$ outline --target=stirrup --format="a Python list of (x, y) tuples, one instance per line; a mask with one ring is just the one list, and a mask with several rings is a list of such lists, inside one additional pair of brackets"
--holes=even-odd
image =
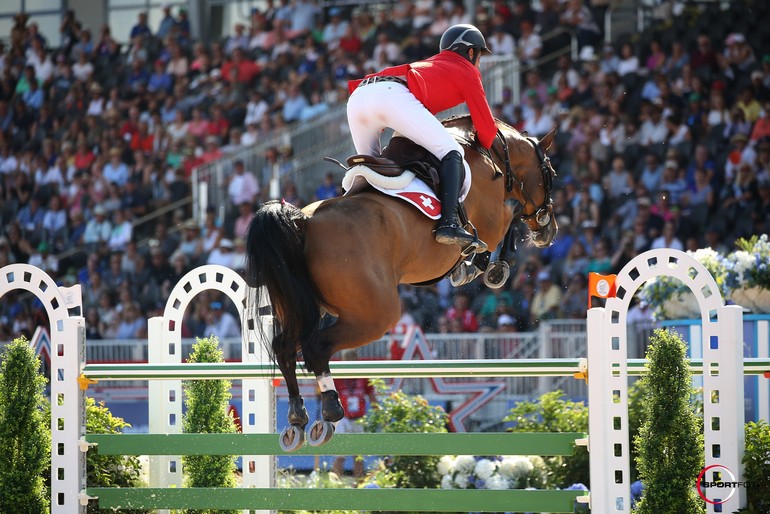
[(475, 239), (463, 248), (462, 247), (461, 254), (464, 258), (475, 253), (480, 254), (488, 251), (488, 245), (483, 241), (475, 237)]

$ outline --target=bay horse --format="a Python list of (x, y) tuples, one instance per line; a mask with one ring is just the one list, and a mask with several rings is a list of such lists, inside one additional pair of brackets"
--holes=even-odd
[[(436, 243), (432, 234), (434, 221), (403, 201), (369, 189), (356, 194), (312, 203), (301, 210), (285, 202), (274, 201), (263, 204), (249, 225), (246, 248), (246, 280), (258, 296), (265, 285), (275, 322), (270, 352), (286, 381), (289, 395), (288, 427), (279, 436), (283, 451), (294, 451), (303, 445), (308, 417), (297, 381), (297, 358), (300, 350), (306, 369), (315, 374), (321, 391), (323, 421), (316, 421), (307, 434), (309, 445), (321, 445), (333, 437), (334, 423), (345, 416), (328, 367), (331, 356), (339, 351), (361, 347), (382, 337), (401, 318), (398, 284), (419, 284), (444, 277), (461, 259), (461, 247)], [(469, 116), (444, 121), (445, 126), (460, 141), (472, 173), (472, 186), (464, 202), (468, 218), (476, 227), (479, 237), (493, 249), (502, 241), (515, 217), (526, 223), (531, 243), (540, 248), (550, 245), (558, 229), (553, 215), (550, 194), (555, 173), (545, 153), (553, 141), (554, 130), (539, 141), (523, 135), (502, 121), (496, 121), (498, 133), (490, 152), (480, 148), (475, 140)], [(336, 317), (336, 323), (321, 328), (323, 313)], [(254, 305), (264, 305), (258, 297)]]

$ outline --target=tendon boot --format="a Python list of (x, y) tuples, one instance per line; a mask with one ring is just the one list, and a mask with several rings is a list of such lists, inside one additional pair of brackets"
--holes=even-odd
[(434, 232), (436, 242), (443, 244), (454, 244), (465, 247), (475, 242), (477, 238), (463, 228), (459, 220), (458, 208), (459, 204), (459, 194), (464, 170), (462, 157), (458, 151), (451, 151), (442, 159), (440, 169), (440, 188), (441, 217), (437, 224)]

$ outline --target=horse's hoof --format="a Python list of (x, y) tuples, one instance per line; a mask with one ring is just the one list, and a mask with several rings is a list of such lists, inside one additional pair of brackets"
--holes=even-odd
[(332, 390), (330, 391), (326, 391), (322, 393), (322, 416), (325, 421), (335, 422), (340, 420), (344, 417), (345, 413), (344, 409), (340, 401), (339, 396), (337, 391)]
[(308, 414), (305, 407), (303, 397), (289, 397), (289, 404), (288, 421), (291, 426), (299, 426), (303, 431), (309, 420)]
[(308, 444), (315, 447), (327, 443), (334, 436), (335, 427), (333, 423), (329, 421), (316, 421), (311, 427), (308, 433)]
[(474, 265), (472, 261), (464, 260), (450, 276), (450, 282), (453, 287), (459, 287), (471, 282), (483, 272), (480, 269)]
[(490, 263), (484, 273), (483, 280), (486, 286), (493, 289), (497, 289), (503, 286), (510, 276), (510, 268), (507, 262), (503, 261), (497, 261)]
[(279, 442), (281, 449), (285, 452), (291, 452), (295, 451), (303, 446), (305, 441), (305, 434), (304, 429), (298, 426), (292, 425), (282, 431), (279, 438)]

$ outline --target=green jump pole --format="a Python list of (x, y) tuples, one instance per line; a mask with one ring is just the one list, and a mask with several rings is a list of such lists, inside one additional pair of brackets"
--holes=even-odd
[[(587, 437), (584, 433), (377, 433), (373, 434), (338, 434), (328, 443), (318, 447), (304, 446), (291, 455), (448, 455), (526, 455), (569, 456), (573, 454), (577, 441)], [(103, 455), (279, 455), (283, 453), (279, 446), (277, 434), (88, 434), (85, 439), (90, 443), (95, 443), (97, 452)]]
[(573, 513), (575, 499), (585, 495), (584, 491), (568, 490), (454, 490), (430, 489), (294, 489), (150, 488), (87, 488), (87, 495), (99, 497), (99, 509), (250, 509), (293, 510), (416, 511), (452, 512), (504, 512), (514, 508), (519, 512)]

